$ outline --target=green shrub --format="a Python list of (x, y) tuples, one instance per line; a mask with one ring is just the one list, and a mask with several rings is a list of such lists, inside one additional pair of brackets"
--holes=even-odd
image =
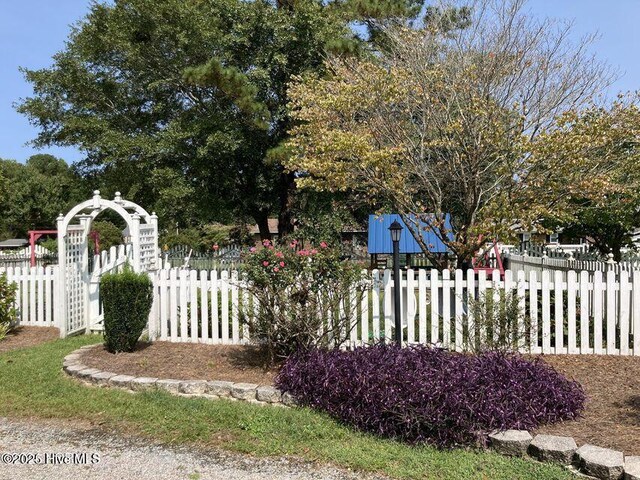
[(100, 281), (100, 292), (103, 302), (105, 347), (111, 353), (134, 351), (133, 350), (147, 322), (153, 299), (153, 285), (147, 274), (134, 272), (127, 265), (122, 272), (104, 275)]
[(16, 311), (14, 307), (16, 296), (17, 287), (15, 283), (8, 282), (6, 274), (0, 274), (0, 340), (2, 340), (10, 330), (13, 322), (16, 316)]
[(243, 264), (243, 272), (246, 276), (248, 289), (258, 306), (254, 315), (247, 315), (252, 337), (263, 340), (271, 363), (301, 349), (306, 350), (316, 347), (329, 348), (337, 346), (348, 340), (351, 331), (357, 327), (357, 313), (364, 291), (368, 287), (367, 278), (362, 276), (362, 268), (354, 263), (340, 261), (340, 251), (321, 241), (316, 249), (311, 245), (301, 249), (297, 241), (275, 245), (266, 239), (262, 248), (252, 247)]
[[(468, 318), (468, 330), (463, 335), (468, 350), (478, 353), (486, 351), (517, 352), (521, 346), (525, 346), (529, 335), (530, 321), (519, 304), (519, 297), (513, 292), (506, 292), (500, 289), (495, 297), (493, 290), (474, 299), (469, 299), (469, 310), (472, 316)], [(469, 336), (469, 330), (473, 330), (473, 342)]]

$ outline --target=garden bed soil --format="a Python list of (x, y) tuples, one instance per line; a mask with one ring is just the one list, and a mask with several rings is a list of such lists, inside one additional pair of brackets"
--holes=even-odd
[(152, 343), (139, 343), (134, 352), (113, 354), (106, 351), (102, 346), (90, 349), (82, 355), (82, 363), (92, 368), (141, 377), (164, 378), (183, 380), (220, 380), (253, 383), (261, 385), (272, 385), (277, 369), (267, 367), (266, 356), (262, 350), (253, 346), (238, 346), (159, 342)]
[(585, 355), (541, 355), (544, 360), (566, 376), (579, 382), (585, 390), (588, 398), (583, 418), (576, 421), (569, 421), (543, 427), (536, 432), (574, 437), (579, 446), (588, 443), (621, 451), (628, 455), (640, 455), (640, 357)]
[(0, 353), (21, 348), (30, 347), (58, 339), (60, 335), (58, 329), (53, 327), (19, 326), (10, 331), (4, 339), (0, 341)]

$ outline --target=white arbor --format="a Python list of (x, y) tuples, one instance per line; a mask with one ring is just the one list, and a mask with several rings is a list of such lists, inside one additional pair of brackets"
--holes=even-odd
[(157, 216), (148, 212), (140, 206), (121, 197), (117, 191), (113, 200), (108, 200), (101, 197), (100, 192), (96, 190), (92, 198), (75, 206), (64, 217), (61, 213), (57, 220), (60, 285), (59, 297), (61, 304), (57, 307), (64, 317), (59, 326), (61, 338), (76, 333), (80, 333), (90, 328), (99, 319), (90, 317), (95, 316), (97, 309), (90, 306), (90, 302), (99, 302), (97, 291), (90, 297), (89, 246), (88, 239), (92, 222), (101, 212), (110, 209), (119, 214), (126, 222), (130, 237), (128, 252), (131, 266), (137, 272), (155, 271), (159, 257)]

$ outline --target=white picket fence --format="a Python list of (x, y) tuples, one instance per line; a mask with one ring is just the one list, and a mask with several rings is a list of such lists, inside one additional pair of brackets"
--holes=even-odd
[[(0, 268), (19, 268), (28, 269), (31, 265), (31, 252), (30, 247), (25, 247), (19, 250), (13, 250), (8, 252), (4, 251), (0, 251)], [(44, 247), (40, 245), (35, 245), (35, 252), (36, 265), (41, 266), (56, 263), (57, 255)]]
[[(460, 351), (473, 339), (468, 338), (469, 325), (475, 325), (468, 305), (470, 300), (498, 294), (501, 289), (513, 292), (523, 313), (521, 321), (527, 325), (526, 339), (522, 340), (522, 350), (533, 353), (640, 355), (640, 314), (640, 271), (636, 271), (630, 279), (623, 275), (618, 282), (614, 271), (605, 273), (567, 272), (565, 280), (562, 272), (526, 273), (506, 271), (502, 280), (497, 270), (489, 279), (483, 271), (476, 276), (472, 272), (408, 270), (403, 274), (401, 302), (405, 341), (410, 344), (433, 344)], [(250, 341), (248, 329), (242, 317), (250, 317), (257, 306), (239, 281), (237, 272), (173, 270), (158, 272), (150, 333), (154, 339), (176, 342), (240, 344)], [(372, 284), (355, 310), (348, 345), (363, 345), (383, 338), (392, 339), (394, 322), (393, 303), (394, 283), (391, 272), (374, 270), (371, 274)], [(470, 335), (482, 335), (478, 330), (474, 326)]]
[(16, 324), (31, 326), (57, 326), (56, 321), (62, 316), (62, 312), (58, 311), (59, 304), (56, 300), (58, 294), (56, 290), (59, 286), (57, 265), (48, 267), (0, 268), (0, 274), (6, 273), (8, 281), (16, 284), (17, 288), (15, 306), (17, 313)]
[[(496, 270), (489, 279), (484, 271), (475, 276), (473, 272), (422, 270), (401, 271), (402, 281), (401, 302), (405, 341), (410, 344), (433, 344), (463, 352), (473, 336), (483, 334), (474, 323), (470, 300), (493, 295), (495, 299), (503, 289), (514, 294), (523, 315), (520, 320), (526, 327), (526, 337), (522, 340), (521, 349), (530, 353), (640, 355), (640, 270), (628, 275), (617, 276), (616, 272), (558, 271), (528, 272), (507, 270), (503, 279)], [(175, 342), (242, 344), (250, 341), (247, 319), (258, 307), (240, 281), (236, 271), (159, 270), (152, 275), (154, 282), (154, 301), (149, 321), (149, 336), (154, 339)], [(394, 282), (390, 270), (370, 272), (371, 284), (354, 310), (348, 345), (363, 345), (383, 338), (392, 339), (394, 326), (393, 297)], [(55, 267), (37, 268), (30, 269), (7, 269), (8, 278), (19, 286), (16, 303), (19, 324), (28, 325), (57, 326), (62, 314), (56, 309), (57, 277)]]

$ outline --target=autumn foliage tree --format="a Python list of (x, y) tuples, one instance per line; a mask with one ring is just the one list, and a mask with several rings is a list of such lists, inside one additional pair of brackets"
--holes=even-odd
[(549, 175), (546, 184), (549, 189), (563, 189), (570, 199), (569, 208), (561, 211), (551, 211), (547, 221), (553, 225), (562, 227), (566, 233), (576, 237), (587, 236), (602, 254), (613, 254), (616, 260), (620, 260), (622, 248), (634, 247), (632, 233), (640, 224), (640, 127), (640, 93), (621, 95), (610, 107), (592, 106), (581, 111), (569, 111), (560, 117), (554, 129), (540, 137), (533, 147), (532, 154), (536, 159), (535, 164), (540, 171), (570, 171), (581, 178), (581, 182), (561, 182), (562, 178)]
[[(298, 185), (321, 190), (352, 192), (354, 198), (397, 211), (427, 255), (431, 255), (421, 236), (421, 228), (431, 228), (456, 257), (459, 266), (466, 266), (487, 238), (509, 239), (516, 225), (525, 227), (539, 224), (552, 210), (565, 211), (570, 200), (565, 188), (568, 182), (588, 196), (596, 184), (585, 184), (584, 171), (589, 170), (591, 178), (602, 178), (608, 171), (607, 163), (595, 157), (585, 158), (582, 167), (572, 170), (566, 165), (551, 171), (531, 150), (542, 134), (553, 130), (559, 115), (585, 106), (611, 78), (607, 68), (587, 52), (591, 38), (575, 44), (569, 41), (570, 26), (549, 20), (537, 20), (525, 12), (523, 1), (478, 0), (469, 2), (443, 3), (420, 29), (385, 28), (386, 49), (368, 61), (334, 57), (327, 61), (328, 76), (302, 76), (290, 90), (292, 115), (296, 121), (288, 147), (290, 155), (286, 167), (305, 172)], [(468, 24), (451, 24), (449, 16), (437, 14), (465, 7), (470, 14)], [(452, 214), (452, 232), (447, 231), (445, 214)]]

